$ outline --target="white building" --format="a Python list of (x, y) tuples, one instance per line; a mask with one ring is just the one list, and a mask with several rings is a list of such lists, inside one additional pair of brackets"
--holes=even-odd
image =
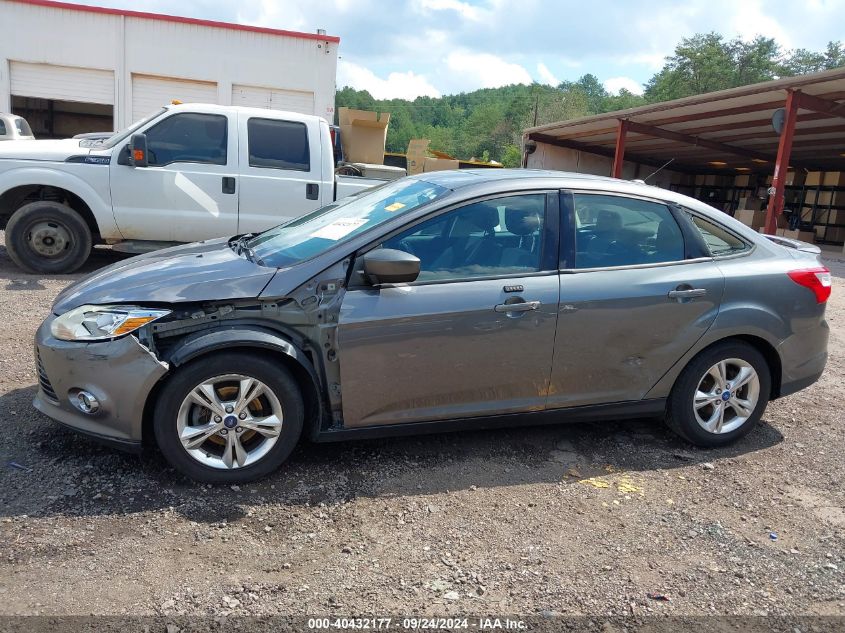
[(65, 137), (82, 132), (107, 131), (123, 128), (172, 100), (265, 107), (319, 115), (333, 121), (338, 38), (320, 33), (304, 33), (187, 18), (39, 0), (0, 0), (0, 111), (17, 113), (28, 120), (37, 138)]

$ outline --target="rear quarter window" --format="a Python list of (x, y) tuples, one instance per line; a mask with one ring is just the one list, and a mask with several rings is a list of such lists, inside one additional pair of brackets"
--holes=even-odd
[(725, 256), (743, 252), (750, 249), (750, 245), (745, 242), (735, 235), (715, 222), (710, 221), (694, 214), (688, 213), (689, 218), (702, 236), (709, 251), (712, 256)]

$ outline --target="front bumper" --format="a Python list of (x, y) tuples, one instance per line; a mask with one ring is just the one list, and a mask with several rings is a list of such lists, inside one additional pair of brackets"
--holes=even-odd
[[(110, 341), (87, 343), (61, 341), (52, 337), (49, 326), (56, 317), (51, 315), (38, 329), (35, 339), (35, 354), (39, 380), (39, 388), (33, 402), (36, 409), (64, 425), (121, 448), (131, 450), (139, 449), (142, 436), (144, 406), (152, 388), (168, 371), (168, 365), (160, 361), (133, 336), (129, 335)], [(95, 413), (86, 415), (70, 403), (69, 390), (83, 389), (97, 396), (101, 408)]]

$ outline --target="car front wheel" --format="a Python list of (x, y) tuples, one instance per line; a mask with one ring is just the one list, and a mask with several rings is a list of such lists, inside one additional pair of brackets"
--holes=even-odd
[(694, 444), (704, 447), (713, 447), (727, 444), (749, 433), (760, 419), (767, 405), (771, 388), (771, 375), (767, 362), (761, 353), (749, 344), (739, 341), (729, 341), (714, 346), (695, 357), (680, 375), (671, 393), (667, 408), (667, 424), (677, 433)]
[(207, 483), (244, 483), (267, 475), (279, 467), (291, 453), (301, 435), (304, 409), (302, 397), (296, 381), (283, 366), (243, 353), (222, 353), (207, 357), (181, 368), (164, 387), (156, 405), (154, 427), (158, 446), (171, 465), (190, 478)]

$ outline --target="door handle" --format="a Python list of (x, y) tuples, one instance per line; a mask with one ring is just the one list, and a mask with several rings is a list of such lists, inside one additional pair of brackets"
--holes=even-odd
[(234, 177), (222, 177), (222, 193), (227, 194), (234, 194), (236, 187), (236, 181)]
[(500, 313), (523, 312), (538, 310), (541, 304), (541, 301), (524, 301), (520, 302), (508, 303), (494, 305), (494, 311)]
[(692, 288), (688, 289), (678, 289), (669, 291), (668, 296), (671, 299), (687, 299), (705, 296), (707, 294), (707, 290), (702, 288)]
[(306, 183), (306, 198), (309, 200), (318, 200), (319, 196), (319, 184), (313, 183)]

